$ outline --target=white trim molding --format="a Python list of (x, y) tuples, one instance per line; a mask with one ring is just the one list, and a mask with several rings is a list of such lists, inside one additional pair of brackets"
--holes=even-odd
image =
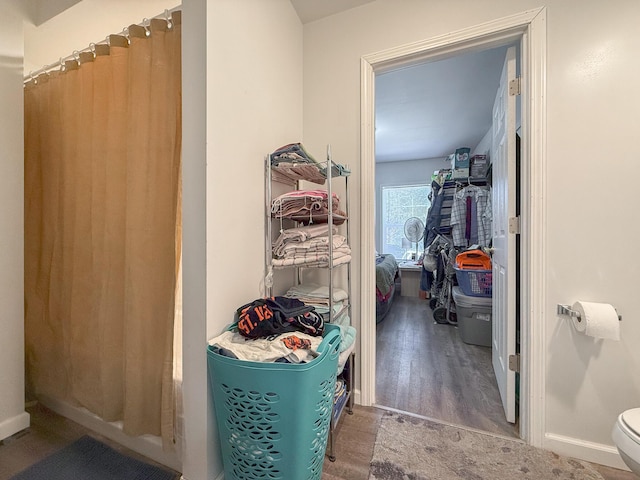
[(544, 313), (546, 301), (546, 272), (545, 265), (547, 240), (545, 227), (546, 223), (547, 146), (546, 123), (547, 116), (546, 105), (546, 9), (542, 8), (529, 23), (522, 40), (522, 138), (521, 217), (522, 221), (521, 250), (521, 368), (525, 375), (521, 374), (520, 389), (520, 435), (530, 444), (537, 447), (543, 447), (543, 437), (546, 430), (545, 417), (545, 378), (546, 358)]
[(375, 290), (375, 265), (371, 259), (375, 258), (375, 153), (374, 149), (375, 141), (374, 127), (375, 123), (375, 76), (373, 66), (366, 58), (361, 58), (361, 134), (360, 197), (360, 252), (361, 284), (360, 295), (361, 331), (361, 361), (360, 376), (361, 380), (360, 401), (362, 405), (371, 406), (375, 400), (375, 343), (376, 321), (375, 298), (372, 294)]
[(0, 441), (5, 439), (29, 427), (30, 425), (30, 415), (24, 411), (19, 414), (6, 419), (0, 423)]
[(160, 437), (148, 434), (133, 437), (122, 432), (122, 421), (108, 422), (82, 407), (78, 407), (57, 399), (42, 395), (39, 399), (43, 405), (62, 416), (67, 418), (129, 449), (147, 457), (178, 472), (182, 471), (182, 464), (176, 453), (164, 451)]
[(546, 433), (544, 443), (544, 448), (563, 456), (583, 459), (590, 462), (623, 470), (629, 471), (629, 467), (624, 463), (616, 448), (611, 446), (587, 441), (551, 433)]
[(360, 297), (361, 313), (361, 404), (368, 406), (375, 404), (375, 369), (376, 349), (375, 300), (371, 292), (375, 292), (375, 265), (371, 260), (375, 253), (374, 233), (375, 177), (374, 125), (375, 111), (375, 75), (401, 66), (446, 58), (460, 53), (481, 50), (520, 41), (522, 48), (523, 104), (522, 121), (522, 193), (521, 215), (523, 219), (521, 270), (521, 349), (522, 361), (520, 407), (521, 438), (531, 445), (542, 447), (545, 428), (545, 370), (543, 309), (545, 298), (545, 246), (544, 227), (546, 216), (546, 208), (544, 192), (546, 169), (546, 11), (545, 7), (527, 11), (440, 36), (374, 53), (361, 58), (361, 157), (360, 161), (361, 223), (361, 243), (360, 247), (361, 283)]

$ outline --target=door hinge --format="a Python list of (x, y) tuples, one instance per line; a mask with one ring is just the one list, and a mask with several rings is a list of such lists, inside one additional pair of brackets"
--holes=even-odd
[(510, 217), (508, 223), (508, 229), (510, 234), (520, 234), (521, 232), (521, 226), (520, 217)]
[(521, 77), (516, 77), (509, 82), (509, 95), (513, 96), (517, 96), (521, 94)]
[(520, 357), (519, 353), (514, 355), (509, 355), (508, 363), (509, 369), (510, 370), (519, 373), (520, 371)]

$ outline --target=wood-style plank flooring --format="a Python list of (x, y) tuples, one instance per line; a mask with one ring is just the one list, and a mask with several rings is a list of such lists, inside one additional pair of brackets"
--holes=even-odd
[(506, 422), (491, 361), (491, 348), (467, 344), (460, 339), (457, 327), (434, 323), (432, 313), (427, 301), (416, 297), (396, 296), (391, 308), (385, 319), (377, 325), (376, 398), (377, 405), (415, 414), (444, 422), (511, 437), (518, 437), (517, 426)]
[[(74, 422), (58, 415), (42, 406), (37, 405), (27, 409), (31, 416), (31, 427), (28, 429), (0, 442), (0, 480), (8, 480), (15, 474), (86, 434), (92, 435), (116, 449), (150, 463), (155, 463), (90, 431)], [(372, 459), (376, 436), (384, 410), (373, 407), (364, 407), (355, 405), (353, 415), (344, 414), (337, 429), (335, 450), (337, 459), (334, 463), (325, 458), (323, 469), (322, 480), (367, 480), (369, 476), (369, 466)], [(636, 476), (628, 472), (597, 465), (594, 465), (606, 480), (637, 480)]]

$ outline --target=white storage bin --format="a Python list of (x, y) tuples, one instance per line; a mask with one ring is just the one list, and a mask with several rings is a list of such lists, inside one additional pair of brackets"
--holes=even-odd
[(469, 296), (464, 294), (459, 286), (455, 286), (452, 290), (453, 299), (456, 306), (456, 310), (459, 334), (463, 342), (470, 344), (490, 347), (492, 340), (492, 297), (485, 297)]

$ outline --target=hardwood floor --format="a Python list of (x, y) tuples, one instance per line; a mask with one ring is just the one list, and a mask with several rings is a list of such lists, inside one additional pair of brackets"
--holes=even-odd
[[(41, 406), (37, 405), (28, 408), (32, 423), (30, 428), (0, 442), (0, 480), (7, 480), (20, 471), (84, 435), (89, 434), (122, 452), (153, 464), (154, 462), (144, 458), (131, 451), (92, 432), (72, 421), (60, 416)], [(339, 425), (336, 440), (336, 462), (331, 462), (325, 457), (323, 468), (322, 480), (367, 480), (369, 476), (369, 465), (371, 461), (377, 432), (384, 410), (373, 407), (364, 407), (355, 405), (353, 415), (344, 414)], [(594, 465), (606, 480), (637, 480), (636, 476), (628, 472), (597, 465)]]
[(376, 401), (378, 405), (427, 417), (435, 420), (511, 437), (518, 437), (517, 427), (506, 422), (491, 361), (491, 348), (466, 344), (460, 339), (457, 327), (435, 323), (427, 301), (416, 297), (397, 296), (386, 318), (377, 325)]

